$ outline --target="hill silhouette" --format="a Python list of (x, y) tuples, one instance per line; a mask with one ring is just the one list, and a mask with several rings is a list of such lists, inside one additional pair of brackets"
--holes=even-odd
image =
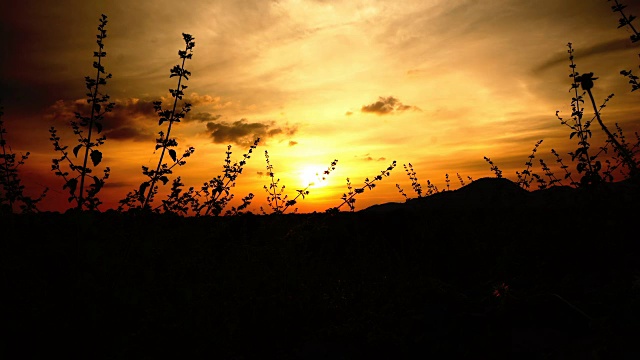
[(458, 189), (447, 191), (442, 191), (429, 196), (411, 199), (405, 202), (393, 202), (373, 205), (361, 211), (371, 212), (416, 211), (420, 209), (502, 209), (533, 208), (544, 209), (561, 208), (592, 205), (633, 207), (638, 201), (639, 186), (638, 182), (631, 179), (615, 182), (606, 182), (590, 187), (577, 188), (569, 186), (554, 186), (543, 189), (529, 191), (522, 188), (517, 183), (505, 178), (498, 178), (484, 177), (476, 180)]
[(639, 355), (635, 342), (640, 332), (640, 295), (637, 236), (637, 185), (627, 181), (590, 189), (555, 188), (529, 192), (507, 179), (479, 179), (459, 189), (401, 203), (379, 205), (355, 212), (186, 218), (161, 214), (76, 212), (2, 216), (2, 281), (5, 342), (2, 351), (7, 358), (62, 353), (100, 358), (207, 357), (231, 359), (268, 358), (293, 359), (353, 359), (414, 356), (520, 358), (597, 358), (622, 358)]

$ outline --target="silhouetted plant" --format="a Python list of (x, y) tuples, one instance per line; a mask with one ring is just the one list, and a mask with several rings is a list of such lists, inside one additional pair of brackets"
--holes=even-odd
[(179, 176), (173, 180), (170, 192), (165, 200), (162, 200), (162, 204), (154, 208), (154, 212), (160, 212), (160, 208), (166, 214), (173, 214), (183, 216), (187, 216), (190, 208), (192, 208), (197, 201), (195, 198), (195, 191), (193, 187), (191, 187), (185, 192), (183, 192), (184, 183), (181, 182), (181, 177)]
[[(75, 112), (76, 121), (70, 123), (74, 133), (78, 138), (78, 144), (72, 150), (74, 157), (77, 158), (80, 151), (85, 150), (81, 159), (82, 165), (78, 165), (69, 157), (68, 146), (62, 146), (56, 129), (52, 126), (49, 131), (51, 135), (50, 139), (54, 145), (54, 150), (61, 153), (61, 157), (52, 159), (52, 169), (57, 176), (61, 176), (65, 182), (62, 189), (68, 189), (70, 195), (68, 202), (75, 201), (77, 210), (98, 210), (98, 206), (102, 203), (97, 196), (108, 178), (110, 173), (110, 167), (105, 167), (102, 178), (92, 175), (93, 171), (88, 165), (89, 158), (95, 168), (102, 162), (103, 155), (97, 148), (103, 144), (107, 137), (103, 136), (93, 139), (94, 133), (99, 134), (102, 130), (102, 122), (104, 115), (112, 110), (116, 103), (109, 102), (109, 95), (103, 94), (100, 90), (113, 75), (106, 73), (102, 61), (106, 54), (103, 41), (107, 36), (105, 27), (107, 23), (107, 16), (103, 14), (99, 20), (98, 33), (97, 37), (98, 51), (95, 51), (93, 56), (98, 59), (93, 62), (93, 67), (97, 70), (94, 78), (86, 76), (85, 83), (88, 90), (87, 101), (90, 107), (90, 116), (83, 115), (79, 112)], [(66, 162), (70, 170), (78, 175), (71, 176), (68, 172), (62, 170), (61, 165)], [(85, 191), (85, 182), (87, 177), (91, 177), (93, 181)]]
[(589, 139), (593, 136), (590, 128), (592, 120), (583, 121), (584, 110), (582, 106), (584, 102), (583, 94), (578, 93), (579, 83), (579, 74), (576, 70), (577, 65), (574, 62), (574, 50), (571, 43), (567, 43), (568, 49), (570, 64), (572, 84), (570, 90), (574, 92), (571, 102), (572, 111), (571, 116), (573, 122), (570, 124), (558, 115), (560, 111), (556, 111), (556, 116), (562, 124), (568, 126), (572, 131), (569, 138), (572, 139), (575, 135), (578, 140), (578, 147), (574, 152), (570, 152), (572, 162), (577, 160), (577, 170), (579, 174), (584, 173), (579, 183), (584, 184), (599, 182), (601, 178), (599, 173), (601, 168), (601, 161), (595, 161), (596, 157), (589, 154), (590, 146)]
[[(426, 192), (423, 192), (422, 186), (419, 184), (417, 176), (415, 171), (411, 163), (407, 164), (409, 165), (403, 164), (405, 171), (409, 177), (414, 192), (418, 195), (417, 198), (420, 198), (432, 195), (439, 192), (438, 188), (427, 179), (426, 186)], [(409, 200), (409, 198), (400, 185), (396, 183), (396, 187), (401, 195), (407, 200)], [(449, 175), (445, 173), (445, 179), (447, 190), (450, 190), (450, 182)], [(462, 186), (466, 185), (464, 181), (459, 173), (456, 173), (458, 179)], [(474, 181), (469, 175), (468, 177), (469, 181)]]
[(502, 178), (502, 170), (499, 169), (497, 165), (495, 165), (491, 159), (485, 156), (484, 159), (491, 167), (491, 171), (493, 171), (497, 178)]
[[(170, 78), (178, 77), (177, 87), (169, 90), (174, 99), (171, 109), (162, 109), (162, 101), (153, 101), (154, 109), (159, 117), (159, 125), (167, 123), (166, 136), (163, 131), (158, 132), (159, 136), (156, 140), (155, 150), (161, 149), (158, 163), (155, 170), (149, 170), (147, 166), (142, 166), (142, 173), (150, 179), (140, 185), (138, 189), (131, 191), (124, 199), (120, 200), (118, 210), (131, 209), (151, 209), (151, 204), (159, 190), (158, 181), (165, 185), (170, 181), (167, 175), (172, 174), (174, 166), (182, 166), (186, 164), (185, 159), (192, 155), (195, 149), (191, 146), (179, 158), (174, 148), (179, 144), (176, 139), (170, 137), (173, 124), (181, 121), (191, 109), (191, 103), (184, 102), (182, 108), (178, 111), (178, 101), (183, 99), (184, 91), (188, 87), (181, 82), (189, 80), (191, 73), (185, 67), (186, 60), (191, 59), (195, 45), (194, 39), (190, 34), (182, 33), (186, 49), (177, 51), (182, 63), (170, 69)], [(167, 152), (173, 163), (165, 163), (164, 158)], [(175, 187), (169, 197), (174, 199)], [(174, 186), (183, 186), (179, 180)]]
[(620, 74), (629, 78), (629, 83), (631, 84), (632, 90), (630, 91), (635, 91), (639, 89), (640, 89), (639, 77), (633, 74), (631, 70), (622, 70), (621, 69)]
[(549, 178), (549, 182), (543, 181), (538, 181), (539, 185), (538, 188), (540, 189), (544, 189), (550, 186), (556, 186), (556, 185), (561, 183), (561, 180), (556, 177), (555, 175), (548, 166), (544, 160), (545, 159), (539, 159), (540, 164), (545, 175)]
[(401, 195), (407, 200), (409, 199), (405, 192), (404, 191), (400, 186), (400, 185), (396, 183), (396, 187)]
[(351, 186), (350, 178), (347, 178), (347, 186), (349, 191), (341, 196), (342, 203), (335, 207), (327, 209), (326, 212), (332, 213), (333, 212), (338, 212), (340, 208), (346, 204), (350, 209), (351, 212), (355, 211), (355, 196), (362, 193), (367, 189), (372, 190), (376, 186), (375, 182), (383, 179), (383, 177), (388, 177), (390, 173), (396, 166), (396, 161), (394, 160), (390, 166), (385, 169), (387, 170), (382, 170), (380, 174), (376, 176), (371, 180), (367, 177), (364, 181), (364, 185), (362, 187), (353, 189)]
[[(206, 216), (210, 215), (219, 216), (227, 205), (235, 196), (231, 193), (231, 188), (235, 186), (235, 182), (237, 178), (242, 172), (247, 160), (250, 158), (253, 151), (258, 145), (260, 138), (257, 138), (244, 155), (242, 161), (231, 164), (231, 144), (227, 148), (225, 162), (223, 166), (223, 175), (219, 175), (204, 183), (200, 190), (195, 193), (196, 201), (199, 197), (205, 199), (200, 203), (198, 200), (193, 203), (193, 210), (197, 217), (201, 215)], [(254, 195), (250, 193), (242, 199), (242, 204), (237, 208), (233, 207), (226, 215), (234, 214), (238, 214), (244, 209), (248, 207)]]
[[(162, 204), (154, 208), (154, 212), (159, 212), (170, 213), (182, 216), (188, 216), (192, 209), (194, 216), (219, 216), (227, 205), (234, 197), (230, 190), (235, 186), (235, 181), (242, 172), (245, 164), (250, 155), (257, 146), (260, 140), (258, 137), (243, 156), (243, 160), (231, 164), (231, 144), (227, 148), (225, 162), (223, 166), (224, 174), (216, 177), (204, 183), (200, 191), (196, 191), (194, 187), (190, 187), (185, 193), (182, 188), (186, 185), (181, 182), (181, 177), (174, 178), (170, 192), (166, 199), (162, 200)], [(251, 192), (248, 195), (242, 198), (242, 203), (237, 207), (233, 207), (226, 211), (225, 215), (238, 215), (249, 206), (254, 196)], [(201, 197), (205, 200), (200, 202)]]
[[(464, 187), (465, 186), (465, 182), (462, 177), (459, 173), (456, 173), (456, 175), (462, 187)], [(468, 177), (469, 181), (473, 181), (471, 177), (469, 175)]]
[[(640, 34), (634, 26), (632, 22), (637, 18), (633, 15), (629, 15), (625, 14), (624, 10), (627, 6), (622, 4), (617, 0), (613, 0), (615, 4), (610, 7), (614, 13), (618, 12), (620, 15), (618, 28), (627, 27), (632, 31), (630, 38), (631, 42), (634, 43), (640, 41)], [(633, 74), (631, 70), (621, 70), (620, 74), (629, 78), (629, 84), (631, 84), (631, 90), (632, 92), (640, 89), (640, 84), (638, 83), (639, 77)]]
[(20, 156), (19, 160), (16, 161), (16, 154), (12, 152), (11, 148), (7, 143), (5, 137), (7, 133), (2, 117), (4, 114), (2, 105), (0, 102), (0, 150), (1, 148), (0, 158), (0, 213), (5, 212), (14, 213), (14, 207), (18, 206), (22, 213), (28, 213), (37, 212), (37, 203), (41, 201), (46, 195), (48, 188), (45, 188), (42, 194), (38, 198), (33, 198), (24, 194), (25, 187), (20, 179), (18, 170), (28, 158), (31, 153), (28, 152)]
[[(639, 161), (635, 159), (636, 154), (638, 154), (640, 147), (640, 134), (637, 132), (634, 133), (635, 137), (635, 143), (631, 143), (627, 142), (626, 138), (619, 124), (615, 122), (616, 132), (616, 136), (619, 140), (622, 147), (628, 150), (635, 162), (637, 166)], [(609, 160), (606, 161), (608, 166), (606, 170), (602, 172), (613, 181), (612, 172), (620, 167), (624, 163), (621, 161), (617, 161), (616, 164), (611, 164)], [(602, 149), (606, 152), (606, 147)]]
[(436, 185), (431, 183), (430, 180), (427, 180), (427, 189), (426, 196), (429, 196), (439, 192), (439, 190)]
[[(572, 114), (571, 112), (572, 123), (568, 122), (558, 115), (560, 111), (556, 111), (556, 116), (562, 124), (568, 126), (571, 130), (569, 139), (578, 138), (578, 148), (573, 152), (569, 152), (572, 161), (577, 161), (576, 168), (579, 174), (583, 174), (579, 182), (573, 180), (567, 165), (563, 164), (559, 155), (554, 149), (550, 150), (556, 158), (561, 167), (565, 172), (564, 179), (569, 179), (572, 187), (584, 186), (614, 179), (612, 172), (617, 169), (620, 164), (624, 165), (629, 171), (629, 176), (635, 176), (638, 172), (638, 164), (635, 158), (635, 153), (640, 146), (640, 142), (633, 144), (627, 143), (619, 124), (615, 124), (617, 132), (612, 134), (602, 121), (601, 113), (614, 94), (610, 94), (598, 108), (591, 90), (596, 79), (593, 73), (581, 74), (575, 70), (577, 66), (574, 61), (574, 50), (571, 43), (567, 44), (569, 55), (572, 83), (569, 91), (574, 93), (571, 102)], [(549, 184), (540, 176), (531, 171), (532, 161), (542, 139), (536, 145), (526, 164), (527, 168), (521, 173), (516, 172), (519, 185), (527, 189), (535, 178), (539, 189), (561, 184), (561, 180), (555, 177), (544, 161), (540, 160), (543, 171), (550, 180)], [(589, 140), (592, 136), (591, 125), (595, 118), (606, 135), (607, 139), (604, 146), (600, 147), (598, 151), (593, 151)], [(614, 149), (613, 157), (618, 163), (612, 165), (609, 159), (604, 160), (607, 167), (603, 169), (602, 163), (598, 158), (601, 154), (606, 153), (609, 145)], [(589, 96), (590, 102), (594, 110), (594, 116), (589, 120), (584, 120), (584, 94)], [(581, 95), (578, 91), (579, 87), (583, 90)]]
[(530, 185), (534, 178), (540, 179), (539, 177), (531, 171), (533, 164), (533, 160), (538, 148), (543, 141), (544, 140), (539, 140), (534, 146), (533, 150), (531, 155), (528, 156), (529, 160), (525, 163), (526, 167), (521, 173), (516, 170), (517, 179), (516, 183), (523, 188), (527, 189), (530, 188)]
[[(283, 214), (292, 206), (296, 204), (299, 197), (305, 198), (309, 193), (309, 189), (313, 184), (312, 182), (303, 189), (296, 190), (296, 196), (292, 199), (288, 199), (288, 195), (284, 194), (285, 185), (279, 186), (280, 178), (276, 179), (273, 170), (273, 166), (270, 162), (268, 153), (265, 149), (265, 157), (267, 173), (271, 180), (270, 186), (264, 185), (264, 188), (268, 195), (267, 198), (267, 202), (272, 211), (273, 214)], [(322, 181), (324, 181), (331, 171), (335, 170), (338, 160), (332, 161), (329, 167), (324, 171), (322, 176), (315, 174)], [(266, 215), (267, 213), (262, 206), (260, 208), (261, 212)], [(297, 208), (293, 210), (297, 213)]]
[[(590, 90), (593, 86), (593, 73), (581, 74), (575, 70), (577, 66), (574, 62), (574, 50), (571, 43), (567, 43), (570, 63), (572, 83), (569, 91), (573, 91), (574, 95), (571, 101), (572, 112), (571, 116), (573, 121), (569, 123), (559, 116), (559, 111), (556, 111), (556, 116), (562, 124), (567, 126), (571, 129), (570, 138), (577, 137), (579, 147), (573, 152), (569, 152), (572, 161), (577, 161), (577, 170), (579, 174), (583, 174), (579, 183), (573, 184), (583, 186), (600, 182), (605, 178), (602, 172), (602, 163), (598, 159), (599, 155), (606, 153), (609, 142), (615, 147), (615, 143), (610, 140), (598, 151), (594, 153), (591, 149), (589, 140), (592, 136), (591, 125), (596, 118), (607, 135), (611, 134), (601, 120), (600, 113), (607, 103), (614, 95), (610, 94), (599, 108), (595, 107), (595, 102)], [(584, 102), (584, 95), (588, 93), (592, 103), (595, 115), (589, 120), (583, 121), (584, 113), (584, 109), (582, 105)], [(577, 91), (581, 86), (584, 90), (582, 94)]]
[(564, 164), (562, 159), (555, 149), (551, 149), (551, 153), (556, 157), (556, 161), (559, 165), (560, 163), (560, 167), (565, 173), (563, 179), (569, 179), (570, 183), (570, 185), (574, 187), (578, 187), (579, 183), (574, 180), (571, 175), (571, 172), (568, 170), (569, 166)]
[[(418, 198), (422, 197), (422, 189), (417, 177), (417, 175), (411, 163), (407, 164), (402, 164), (411, 182), (411, 185), (414, 191), (418, 196)], [(406, 198), (408, 198), (406, 194), (399, 184), (396, 184), (396, 186), (399, 190), (400, 194)]]
[(243, 211), (250, 205), (253, 198), (254, 198), (254, 194), (253, 193), (249, 193), (249, 194), (241, 199), (241, 203), (238, 207), (232, 206), (231, 209), (226, 210), (225, 215), (228, 216), (236, 216), (244, 213)]
[(608, 137), (607, 141), (613, 145), (614, 152), (620, 157), (624, 165), (628, 168), (630, 176), (635, 176), (638, 172), (638, 166), (633, 156), (626, 143), (621, 143), (617, 140), (617, 136), (609, 131), (602, 120), (600, 112), (596, 105), (594, 97), (591, 90), (594, 85), (594, 81), (598, 79), (592, 72), (577, 76), (576, 80), (580, 82), (581, 87), (589, 96), (596, 118), (602, 129)]

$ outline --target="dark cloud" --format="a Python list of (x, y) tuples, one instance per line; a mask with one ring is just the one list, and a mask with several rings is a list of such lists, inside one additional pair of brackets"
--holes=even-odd
[[(156, 136), (156, 130), (150, 128), (158, 122), (158, 115), (154, 107), (154, 100), (130, 98), (126, 99), (114, 99), (115, 106), (111, 112), (107, 113), (104, 117), (102, 134), (109, 139), (145, 141)], [(222, 116), (207, 112), (190, 113), (182, 121), (187, 122), (207, 122), (207, 128), (213, 131), (212, 137), (225, 140), (229, 138), (237, 138), (237, 134), (249, 135), (254, 134), (267, 138), (286, 132), (295, 132), (295, 129), (274, 128), (272, 124), (248, 124), (241, 121), (228, 126), (224, 124), (211, 125)], [(90, 108), (85, 98), (72, 101), (58, 100), (48, 110), (47, 118), (57, 123), (65, 125), (74, 120), (76, 112), (85, 115), (90, 114)], [(227, 105), (220, 102), (220, 98), (207, 95), (200, 96), (194, 93), (188, 101), (200, 105), (212, 105), (216, 108), (221, 108)], [(166, 104), (170, 99), (161, 98), (164, 109), (168, 108)]]
[(296, 145), (299, 143), (296, 141), (289, 141), (289, 146), (291, 147)]
[[(157, 117), (152, 101), (137, 99), (134, 98), (130, 99), (122, 99), (114, 100), (115, 106), (112, 111), (104, 115), (103, 128), (101, 134), (106, 136), (109, 139), (145, 141), (156, 136), (154, 131), (148, 130), (147, 126), (142, 126), (145, 122), (152, 124), (156, 121)], [(58, 124), (67, 124), (71, 121), (74, 121), (76, 112), (86, 116), (90, 115), (90, 108), (85, 99), (70, 101), (59, 100), (49, 107), (47, 118)]]
[(362, 106), (361, 111), (367, 113), (374, 113), (378, 115), (383, 115), (402, 112), (409, 110), (421, 110), (414, 106), (406, 105), (402, 104), (399, 100), (391, 96), (388, 97), (379, 97), (379, 100), (369, 105)]
[(275, 122), (272, 121), (267, 123), (253, 122), (252, 124), (243, 118), (243, 119), (230, 123), (220, 122), (211, 122), (207, 123), (207, 130), (214, 143), (234, 143), (240, 145), (251, 145), (256, 138), (261, 138), (262, 143), (266, 139), (281, 135), (291, 136), (297, 132), (297, 128), (288, 126), (282, 127), (275, 127)]
[(222, 115), (213, 115), (212, 113), (204, 112), (197, 112), (199, 113), (191, 114), (191, 113), (186, 116), (185, 121), (187, 122), (191, 121), (204, 122), (209, 122), (218, 120), (221, 116)]
[[(622, 51), (633, 48), (632, 44), (628, 38), (623, 38), (599, 43), (589, 47), (580, 49), (573, 45), (574, 51), (574, 57), (582, 59), (590, 57), (595, 55), (611, 53)], [(536, 72), (544, 71), (560, 64), (568, 64), (568, 55), (567, 50), (552, 57), (552, 58), (537, 66), (534, 70)]]

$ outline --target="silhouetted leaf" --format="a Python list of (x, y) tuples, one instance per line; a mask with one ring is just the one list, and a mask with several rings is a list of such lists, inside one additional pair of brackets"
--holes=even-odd
[(150, 185), (149, 182), (144, 182), (140, 185), (139, 190), (139, 192), (141, 196), (144, 196), (144, 194), (146, 190), (146, 188)]
[(94, 166), (96, 166), (101, 162), (102, 158), (102, 154), (101, 152), (97, 150), (92, 150), (90, 156)]
[(78, 180), (74, 178), (75, 179), (69, 179), (71, 180), (67, 181), (65, 185), (63, 185), (63, 190), (66, 188), (68, 188), (70, 192), (70, 193), (74, 194), (77, 187), (77, 184)]
[(176, 152), (174, 149), (170, 149), (169, 152), (169, 154), (172, 160), (175, 162), (177, 161)]
[(98, 190), (102, 188), (102, 182), (98, 177), (94, 176), (93, 177), (94, 183), (94, 187)]
[(80, 144), (75, 147), (74, 146), (73, 152), (76, 157), (78, 156), (78, 151), (82, 148), (83, 144)]

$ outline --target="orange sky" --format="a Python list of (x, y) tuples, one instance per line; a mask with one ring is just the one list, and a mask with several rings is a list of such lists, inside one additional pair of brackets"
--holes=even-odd
[[(309, 196), (297, 205), (299, 212), (322, 211), (340, 204), (348, 176), (355, 188), (396, 161), (398, 166), (374, 188), (356, 197), (356, 210), (378, 203), (404, 201), (395, 184), (399, 184), (411, 198), (416, 195), (402, 166), (411, 162), (424, 189), (427, 180), (445, 189), (445, 174), (449, 174), (452, 189), (461, 187), (457, 173), (466, 181), (494, 175), (484, 158), (489, 157), (503, 172), (504, 177), (515, 179), (538, 140), (544, 140), (536, 155), (555, 165), (552, 148), (564, 155), (578, 147), (554, 113), (570, 118), (571, 83), (566, 43), (573, 42), (578, 72), (594, 72), (598, 78), (593, 92), (599, 104), (611, 93), (615, 95), (603, 113), (603, 120), (612, 128), (617, 121), (630, 139), (639, 128), (639, 92), (631, 92), (628, 79), (618, 73), (624, 68), (638, 70), (640, 43), (632, 44), (628, 28), (617, 28), (619, 15), (611, 11), (607, 0), (389, 1), (276, 0), (168, 1), (95, 1), (63, 0), (51, 2), (28, 0), (6, 5), (0, 15), (0, 87), (7, 141), (15, 153), (32, 152), (20, 174), (28, 193), (37, 194), (46, 186), (51, 188), (40, 209), (64, 211), (70, 207), (62, 182), (51, 170), (51, 159), (57, 156), (49, 139), (49, 127), (57, 127), (63, 143), (73, 147), (76, 143), (68, 125), (79, 102), (85, 101), (84, 77), (91, 75), (99, 15), (108, 15), (105, 68), (113, 77), (103, 89), (117, 105), (104, 124), (103, 162), (95, 169), (99, 173), (108, 165), (112, 174), (99, 196), (108, 210), (145, 180), (140, 166), (156, 167), (158, 156), (154, 151), (156, 133), (163, 130), (151, 105), (155, 100), (171, 101), (167, 90), (177, 85), (168, 70), (179, 62), (177, 51), (184, 47), (181, 33), (194, 35), (196, 46), (186, 66), (191, 73), (185, 97), (194, 105), (187, 119), (173, 127), (179, 154), (191, 145), (197, 149), (186, 165), (174, 171), (186, 185), (196, 187), (221, 173), (227, 145), (232, 145), (232, 161), (239, 161), (256, 136), (262, 139), (232, 191), (237, 200), (253, 192), (252, 212), (266, 205), (265, 149), (286, 193), (295, 197), (295, 189), (304, 188), (314, 173), (324, 171), (335, 158), (338, 165), (322, 185), (311, 187)], [(628, 14), (640, 15), (640, 2), (626, 0)], [(598, 128), (593, 145), (603, 145)], [(534, 171), (543, 174), (536, 159)]]

